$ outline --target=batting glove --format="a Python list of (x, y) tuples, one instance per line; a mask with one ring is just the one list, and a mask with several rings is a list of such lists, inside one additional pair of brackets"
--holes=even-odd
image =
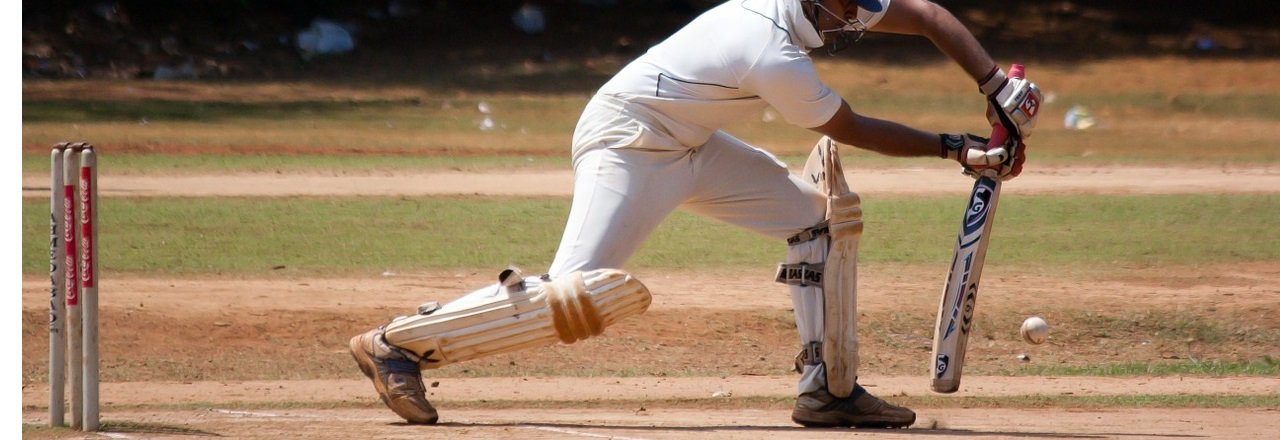
[(1037, 85), (1024, 78), (1008, 77), (1004, 70), (995, 67), (979, 84), (979, 89), (988, 99), (988, 107), (986, 115), (990, 124), (1000, 124), (1021, 139), (1029, 138), (1037, 122), (1042, 95)]
[(989, 139), (972, 134), (940, 134), (940, 157), (955, 160), (963, 166), (965, 174), (976, 178), (981, 175), (986, 174), (1002, 181), (1011, 179), (1019, 175), (1025, 161), (1025, 145), (1020, 141), (1012, 138), (1001, 145), (989, 146)]

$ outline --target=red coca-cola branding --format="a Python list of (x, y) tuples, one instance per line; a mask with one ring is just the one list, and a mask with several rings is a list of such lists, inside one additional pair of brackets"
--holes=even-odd
[(64, 275), (66, 290), (66, 302), (69, 307), (78, 305), (78, 269), (76, 253), (77, 249), (75, 221), (75, 185), (64, 185), (63, 204), (64, 234)]
[(89, 167), (81, 167), (79, 188), (81, 209), (80, 214), (81, 236), (81, 272), (80, 277), (83, 287), (88, 288), (95, 287), (94, 252), (93, 216), (92, 183), (92, 175), (93, 169)]

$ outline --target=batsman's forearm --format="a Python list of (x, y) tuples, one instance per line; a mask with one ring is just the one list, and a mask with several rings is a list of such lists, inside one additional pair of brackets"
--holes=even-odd
[(929, 2), (929, 6), (925, 8), (929, 17), (921, 30), (922, 35), (929, 39), (938, 49), (958, 64), (975, 82), (979, 82), (991, 72), (996, 63), (989, 54), (963, 24), (944, 8)]
[(867, 117), (858, 117), (853, 138), (849, 144), (864, 149), (892, 156), (907, 157), (938, 156), (939, 148), (939, 135), (909, 127), (895, 122)]
[(828, 124), (815, 129), (840, 143), (891, 156), (908, 157), (938, 156), (940, 147), (938, 134), (915, 129), (899, 123), (858, 115), (853, 112), (845, 103)]
[(885, 15), (872, 31), (911, 35), (918, 35), (926, 37), (942, 52), (957, 63), (970, 76), (977, 82), (991, 72), (995, 62), (967, 28), (952, 14), (942, 6), (927, 0), (894, 0)]

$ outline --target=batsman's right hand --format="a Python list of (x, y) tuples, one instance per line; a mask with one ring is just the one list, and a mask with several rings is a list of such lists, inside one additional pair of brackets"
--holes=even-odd
[(1025, 161), (1025, 145), (1015, 136), (1011, 136), (1002, 144), (991, 146), (988, 139), (972, 134), (940, 134), (941, 145), (940, 156), (957, 161), (963, 166), (965, 174), (976, 178), (984, 173), (1002, 181), (1011, 179), (1019, 175)]

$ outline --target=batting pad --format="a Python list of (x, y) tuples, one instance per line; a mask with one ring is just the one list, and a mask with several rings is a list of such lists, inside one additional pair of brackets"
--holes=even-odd
[(860, 198), (852, 192), (831, 199), (829, 203), (830, 244), (826, 264), (826, 275), (823, 279), (823, 289), (825, 321), (822, 356), (827, 370), (829, 392), (838, 397), (847, 397), (852, 392), (856, 380), (859, 361), (857, 327), (857, 260), (858, 244), (863, 226), (861, 219)]
[(559, 342), (567, 344), (601, 334), (605, 328), (624, 318), (643, 313), (651, 303), (651, 295), (646, 287), (627, 273), (616, 269), (599, 269), (586, 272), (575, 272), (551, 281), (530, 277), (516, 283), (504, 282), (479, 290), (430, 313), (398, 318), (386, 326), (385, 338), (389, 344), (411, 352), (421, 357), (420, 365), (424, 368), (434, 368), (490, 355), (549, 345)]
[[(840, 161), (838, 145), (828, 137), (823, 137), (817, 144), (806, 162), (802, 175), (827, 196), (826, 221), (789, 239), (788, 263), (781, 268), (804, 275), (799, 281), (780, 272), (778, 281), (792, 285), (793, 302), (796, 307), (796, 321), (805, 347), (801, 357), (805, 359), (800, 387), (802, 393), (816, 389), (815, 382), (821, 382), (833, 396), (844, 398), (850, 396), (856, 382), (858, 365), (857, 308), (857, 260), (858, 244), (863, 228), (859, 195), (849, 190)], [(810, 371), (810, 366), (819, 367), (820, 372)], [(819, 266), (816, 271), (807, 266)], [(798, 261), (809, 264), (797, 266)]]

